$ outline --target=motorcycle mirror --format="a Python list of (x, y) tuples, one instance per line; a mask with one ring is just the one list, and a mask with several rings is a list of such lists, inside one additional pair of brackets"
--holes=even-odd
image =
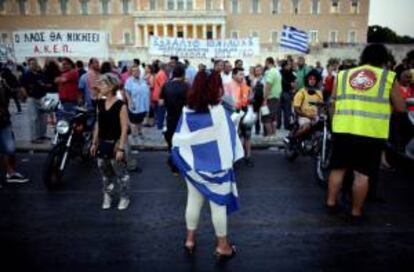
[(413, 139), (407, 144), (406, 149), (406, 155), (410, 158), (414, 160), (414, 139)]

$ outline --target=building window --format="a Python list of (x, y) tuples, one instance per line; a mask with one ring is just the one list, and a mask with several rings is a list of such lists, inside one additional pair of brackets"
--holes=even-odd
[(5, 10), (5, 4), (6, 0), (0, 0), (0, 12), (4, 12)]
[(211, 0), (206, 0), (206, 10), (208, 11), (213, 10), (213, 1)]
[(356, 31), (350, 31), (348, 37), (348, 41), (349, 43), (353, 43), (353, 44), (357, 43)]
[(318, 31), (316, 30), (313, 30), (309, 31), (310, 42), (313, 43), (313, 44), (318, 42)]
[(273, 45), (277, 45), (279, 43), (278, 38), (279, 38), (278, 36), (278, 32), (276, 31), (272, 31), (271, 36), (271, 41)]
[(358, 14), (359, 12), (359, 1), (357, 0), (351, 0), (351, 13), (354, 14)]
[(184, 10), (184, 0), (178, 0), (177, 3), (177, 10)]
[(149, 10), (156, 10), (156, 0), (150, 0), (149, 3)]
[(0, 42), (4, 44), (6, 44), (8, 41), (8, 34), (6, 33), (2, 33), (1, 36), (1, 41)]
[(339, 13), (339, 0), (330, 0), (332, 1), (331, 4), (331, 13)]
[(256, 38), (260, 37), (259, 36), (259, 35), (258, 31), (251, 31), (251, 37)]
[(213, 39), (213, 32), (209, 30), (207, 32), (207, 39), (209, 40)]
[(177, 37), (179, 38), (183, 38), (184, 36), (184, 32), (180, 30), (181, 31), (177, 31)]
[(167, 9), (170, 10), (174, 10), (175, 8), (175, 1), (173, 0), (168, 0), (167, 3)]
[(231, 6), (232, 14), (238, 14), (239, 12), (239, 1), (237, 0), (231, 0)]
[(26, 13), (26, 0), (18, 0), (18, 4), (19, 12), (21, 15), (25, 15)]
[(67, 8), (68, 0), (60, 0), (60, 7), (61, 13), (62, 15), (66, 15), (67, 13)]
[(238, 39), (239, 35), (238, 31), (232, 31), (231, 34), (231, 38), (234, 39)]
[(109, 0), (101, 0), (102, 8), (102, 14), (104, 15), (108, 15), (109, 13)]
[(187, 10), (193, 10), (193, 1), (191, 0), (187, 0)]
[(80, 0), (81, 4), (81, 14), (83, 15), (87, 15), (88, 13), (88, 0)]
[(129, 32), (125, 32), (124, 35), (124, 43), (127, 44), (131, 44), (131, 34)]
[(320, 1), (318, 0), (312, 0), (311, 10), (311, 14), (316, 15), (320, 13)]
[(47, 0), (38, 0), (39, 13), (42, 15), (45, 15), (47, 11)]
[(299, 14), (300, 10), (299, 11), (300, 7), (300, 0), (292, 0), (292, 13), (295, 14)]
[(129, 0), (122, 0), (122, 6), (123, 14), (125, 15), (129, 14)]
[(260, 0), (252, 0), (251, 5), (251, 9), (252, 13), (256, 14), (260, 13)]
[(280, 5), (279, 7), (280, 1), (278, 0), (272, 0), (272, 6), (271, 8), (272, 14), (278, 14), (280, 9)]
[(338, 32), (336, 31), (331, 31), (329, 37), (329, 42), (333, 43), (337, 43), (338, 39)]

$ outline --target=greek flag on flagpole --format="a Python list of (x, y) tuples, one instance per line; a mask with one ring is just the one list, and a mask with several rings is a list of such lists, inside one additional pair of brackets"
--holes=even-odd
[(307, 32), (298, 29), (292, 26), (288, 26), (284, 25), (280, 41), (281, 47), (287, 48), (305, 53), (309, 53), (309, 46), (308, 44), (309, 40), (309, 36)]
[(217, 204), (227, 206), (227, 213), (230, 214), (238, 209), (238, 195), (234, 171), (233, 170), (233, 163), (244, 156), (243, 148), (237, 133), (235, 125), (226, 111), (223, 106), (219, 105), (210, 108), (208, 112), (203, 113), (195, 112), (185, 106), (173, 138), (172, 157), (174, 162), (186, 180), (192, 184), (203, 196)]

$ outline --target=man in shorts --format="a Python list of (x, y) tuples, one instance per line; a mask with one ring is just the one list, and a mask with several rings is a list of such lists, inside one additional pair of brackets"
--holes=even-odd
[[(243, 68), (237, 67), (233, 69), (232, 74), (233, 80), (229, 83), (224, 85), (224, 89), (225, 95), (231, 97), (234, 103), (236, 111), (242, 111), (247, 112), (247, 108), (251, 100), (250, 93), (251, 95), (250, 88), (246, 83), (244, 79), (244, 72)], [(246, 166), (250, 167), (254, 166), (253, 162), (251, 158), (251, 140), (252, 130), (254, 123), (250, 124), (245, 124), (242, 119), (239, 126), (239, 134), (243, 144), (245, 155), (244, 162)]]
[[(10, 98), (12, 97), (12, 91), (4, 81), (4, 79), (0, 77), (0, 161), (1, 179), (5, 178), (3, 175), (5, 169), (6, 175), (6, 181), (9, 183), (24, 183), (30, 180), (21, 174), (16, 171), (16, 162), (15, 151), (16, 151), (14, 134), (12, 130), (9, 109), (8, 111)], [(1, 186), (1, 181), (0, 179), (0, 188)]]
[(382, 150), (389, 135), (389, 124), (392, 110), (402, 113), (406, 107), (399, 91), (399, 85), (395, 78), (395, 73), (383, 68), (389, 59), (389, 52), (383, 44), (370, 44), (363, 51), (360, 58), (361, 65), (355, 68), (344, 70), (339, 73), (337, 83), (331, 98), (335, 101), (335, 107), (332, 124), (333, 138), (331, 165), (332, 170), (329, 178), (328, 191), (326, 202), (327, 209), (330, 214), (338, 212), (337, 196), (341, 188), (346, 171), (353, 171), (354, 177), (352, 192), (352, 205), (351, 216), (352, 220), (360, 221), (364, 204), (369, 188), (369, 180), (378, 170), (380, 164)]
[(318, 88), (318, 84), (320, 80), (320, 76), (317, 70), (311, 70), (305, 78), (305, 87), (298, 91), (295, 95), (293, 105), (298, 118), (299, 129), (293, 135), (295, 139), (301, 138), (309, 132), (311, 128), (313, 123), (317, 120), (318, 115), (318, 111), (317, 106), (310, 104), (312, 103), (323, 102), (323, 97), (322, 93)]

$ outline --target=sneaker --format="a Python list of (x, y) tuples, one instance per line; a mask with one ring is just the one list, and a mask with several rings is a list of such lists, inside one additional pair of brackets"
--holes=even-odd
[(130, 202), (129, 198), (125, 197), (121, 197), (120, 200), (119, 204), (118, 205), (118, 210), (124, 210), (128, 208)]
[(29, 181), (29, 179), (21, 174), (17, 172), (16, 172), (12, 174), (7, 174), (6, 178), (8, 183), (25, 183)]
[(108, 193), (104, 193), (104, 195), (102, 207), (103, 210), (106, 210), (111, 208), (111, 204), (112, 200), (110, 195)]

